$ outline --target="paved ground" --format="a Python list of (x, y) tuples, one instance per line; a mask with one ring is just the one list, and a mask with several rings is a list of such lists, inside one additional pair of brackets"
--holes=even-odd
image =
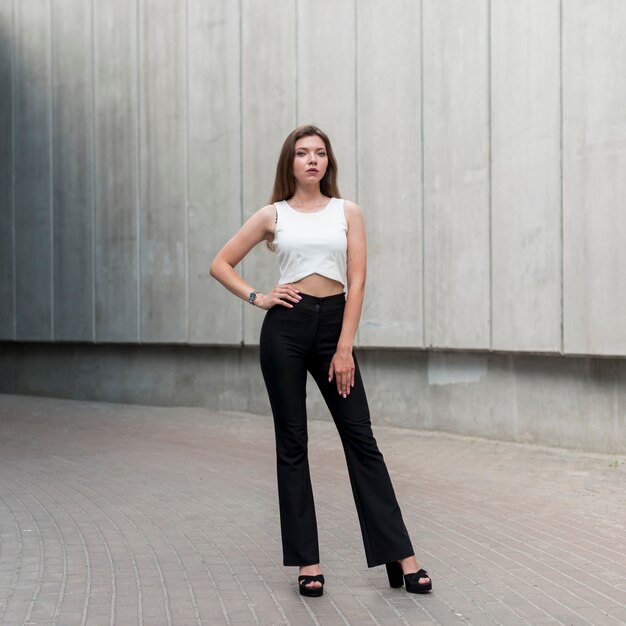
[(626, 459), (375, 426), (419, 560), (433, 576), (434, 593), (417, 597), (387, 586), (384, 567), (367, 569), (339, 439), (331, 422), (310, 422), (310, 450), (326, 588), (323, 598), (304, 599), (297, 594), (297, 569), (281, 566), (271, 418), (191, 409), (169, 409), (0, 395), (0, 624), (118, 625), (315, 624), (412, 624), (626, 624)]

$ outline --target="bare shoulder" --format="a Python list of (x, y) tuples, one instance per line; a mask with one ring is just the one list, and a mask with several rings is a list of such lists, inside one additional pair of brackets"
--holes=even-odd
[(362, 214), (361, 210), (358, 204), (350, 200), (344, 200), (344, 212), (347, 219), (360, 218)]
[(272, 205), (267, 205), (253, 212), (242, 226), (237, 236), (243, 236), (248, 240), (257, 243), (265, 239), (273, 237), (275, 230), (275, 207)]
[(272, 204), (268, 204), (258, 209), (257, 214), (262, 217), (267, 218), (274, 218), (276, 211), (276, 207)]
[(277, 217), (277, 210), (274, 204), (268, 204), (259, 209), (256, 214), (264, 226), (265, 234), (265, 239), (269, 241), (273, 239), (275, 232)]
[(272, 204), (263, 206), (254, 213), (252, 217), (257, 221), (263, 224), (266, 230), (273, 233), (274, 229), (274, 225), (276, 220), (276, 207)]

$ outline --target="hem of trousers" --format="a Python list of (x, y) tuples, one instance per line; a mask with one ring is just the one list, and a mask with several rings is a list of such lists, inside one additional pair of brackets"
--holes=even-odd
[(299, 566), (297, 567), (306, 566), (320, 564), (320, 560), (318, 556), (317, 560), (311, 560), (311, 559), (300, 561), (294, 561), (290, 559), (283, 559), (283, 566)]
[(412, 549), (408, 553), (406, 552), (398, 553), (398, 555), (392, 555), (384, 559), (368, 560), (367, 563), (368, 568), (376, 567), (382, 565), (403, 559), (415, 555), (415, 553)]

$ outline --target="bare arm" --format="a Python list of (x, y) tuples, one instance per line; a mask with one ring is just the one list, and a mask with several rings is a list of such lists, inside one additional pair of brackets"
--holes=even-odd
[[(210, 274), (230, 291), (247, 302), (250, 293), (256, 289), (242, 278), (234, 269), (248, 253), (251, 249), (264, 240), (270, 240), (274, 235), (275, 209), (273, 205), (267, 205), (256, 212), (248, 219), (240, 229), (224, 246), (218, 253), (213, 260), (210, 267)], [(268, 294), (258, 293), (256, 304), (262, 308), (267, 309), (277, 304), (291, 306), (285, 300), (298, 301), (297, 291), (288, 286), (277, 286)]]
[(339, 393), (345, 397), (350, 394), (350, 388), (354, 386), (354, 373), (355, 369), (352, 351), (354, 340), (360, 320), (364, 296), (366, 272), (366, 241), (364, 220), (358, 205), (345, 201), (345, 212), (348, 225), (347, 272), (348, 293), (343, 318), (342, 328), (336, 351), (329, 370), (329, 381), (335, 376)]

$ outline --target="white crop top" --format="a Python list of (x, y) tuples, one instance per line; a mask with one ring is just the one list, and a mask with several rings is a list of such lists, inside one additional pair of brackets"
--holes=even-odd
[(279, 262), (280, 272), (279, 285), (295, 282), (315, 273), (337, 281), (346, 286), (347, 226), (342, 199), (332, 198), (321, 211), (308, 213), (295, 210), (285, 201), (276, 202), (277, 220), (273, 242)]

